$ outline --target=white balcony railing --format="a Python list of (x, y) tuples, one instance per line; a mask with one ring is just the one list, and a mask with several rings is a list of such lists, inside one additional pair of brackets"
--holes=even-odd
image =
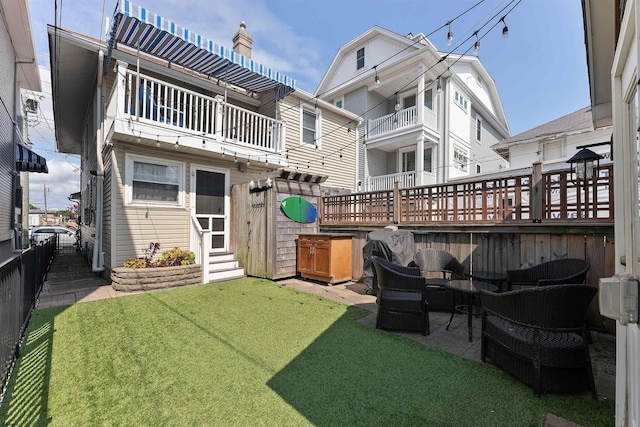
[(399, 111), (395, 113), (389, 114), (379, 118), (369, 120), (368, 135), (370, 137), (374, 136), (413, 125), (417, 123), (417, 108), (414, 106)]
[[(284, 138), (283, 139), (284, 123), (269, 117), (224, 102), (224, 97), (211, 97), (144, 75), (138, 75), (130, 69), (121, 74), (125, 74), (125, 84), (118, 113), (142, 121), (156, 123), (177, 128), (181, 131), (222, 142), (241, 145), (263, 151), (276, 153), (283, 150)], [(109, 104), (108, 111), (114, 108)]]
[(374, 176), (367, 177), (367, 186), (366, 191), (379, 191), (390, 190), (394, 188), (394, 183), (398, 182), (400, 188), (404, 188), (416, 186), (416, 174), (415, 170), (410, 172), (405, 172), (386, 175)]

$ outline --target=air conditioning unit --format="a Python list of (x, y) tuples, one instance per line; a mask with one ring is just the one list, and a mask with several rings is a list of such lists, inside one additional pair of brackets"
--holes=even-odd
[(25, 109), (27, 113), (32, 113), (37, 114), (38, 110), (39, 103), (36, 99), (29, 98), (25, 100)]

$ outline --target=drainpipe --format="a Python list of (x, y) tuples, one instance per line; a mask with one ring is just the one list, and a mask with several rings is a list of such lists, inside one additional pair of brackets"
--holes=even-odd
[(104, 271), (104, 255), (102, 251), (102, 242), (103, 196), (104, 170), (104, 164), (102, 156), (102, 144), (104, 136), (103, 123), (102, 91), (103, 87), (103, 73), (104, 53), (101, 48), (98, 53), (98, 71), (96, 93), (96, 122), (97, 126), (96, 135), (96, 158), (97, 162), (96, 179), (96, 216), (95, 233), (92, 262), (92, 272), (100, 272)]

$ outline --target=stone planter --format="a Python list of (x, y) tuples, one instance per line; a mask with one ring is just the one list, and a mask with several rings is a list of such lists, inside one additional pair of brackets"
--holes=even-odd
[(115, 290), (124, 292), (154, 290), (202, 283), (202, 264), (193, 264), (185, 266), (146, 268), (129, 268), (123, 267), (113, 268), (111, 276), (112, 286)]

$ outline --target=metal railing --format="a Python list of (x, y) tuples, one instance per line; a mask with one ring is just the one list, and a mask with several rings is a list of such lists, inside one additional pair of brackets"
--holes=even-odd
[(613, 165), (600, 167), (595, 179), (586, 186), (577, 184), (570, 180), (570, 172), (566, 170), (543, 173), (487, 179), (475, 181), (402, 188), (396, 183), (394, 189), (352, 194), (326, 196), (322, 197), (322, 225), (338, 225), (375, 224), (379, 225), (398, 224), (430, 224), (435, 223), (464, 224), (483, 223), (560, 221), (613, 222), (614, 215), (613, 196)]
[(14, 256), (0, 264), (0, 363), (2, 363), (0, 387), (0, 398), (9, 380), (14, 362), (19, 355), (19, 349), (46, 275), (47, 271), (55, 252), (57, 236), (54, 235), (46, 241), (33, 246)]

